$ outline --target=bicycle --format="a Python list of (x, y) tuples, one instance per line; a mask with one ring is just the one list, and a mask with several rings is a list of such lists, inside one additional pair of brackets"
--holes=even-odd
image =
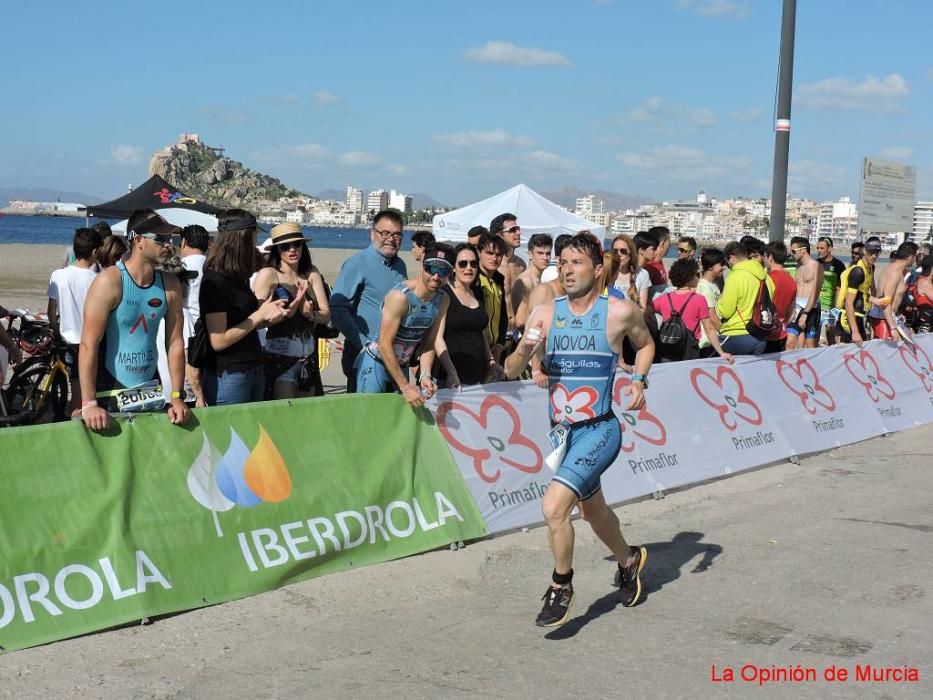
[[(45, 419), (51, 408), (53, 421), (68, 419), (69, 385), (69, 370), (63, 358), (67, 345), (54, 334), (43, 319), (18, 312), (11, 312), (8, 332), (30, 356), (13, 369), (8, 386), (2, 392), (0, 403), (0, 425), (22, 425), (35, 423)], [(19, 323), (17, 328), (13, 322), (18, 319)]]

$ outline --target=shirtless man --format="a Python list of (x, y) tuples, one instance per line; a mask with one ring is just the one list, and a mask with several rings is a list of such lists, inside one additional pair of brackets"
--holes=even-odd
[(547, 234), (534, 234), (529, 240), (528, 247), (529, 267), (514, 280), (512, 286), (512, 305), (515, 310), (514, 327), (524, 332), (527, 319), (532, 307), (529, 304), (529, 298), (533, 289), (539, 284), (542, 273), (550, 263), (553, 239)]
[[(542, 274), (542, 281), (530, 293), (528, 303), (529, 313), (534, 313), (535, 308), (552, 303), (554, 299), (565, 294), (559, 274), (559, 260), (563, 248), (572, 240), (573, 236), (566, 234), (561, 234), (554, 242), (554, 255), (558, 261), (555, 267), (553, 263), (548, 269), (557, 269), (557, 276), (544, 282), (545, 274)], [(534, 355), (531, 360), (532, 374), (532, 379), (537, 386), (546, 389), (548, 384), (547, 374), (543, 371), (541, 359)]]
[(823, 283), (824, 269), (821, 263), (811, 257), (809, 240), (805, 237), (795, 236), (790, 240), (790, 250), (797, 263), (796, 281), (797, 289), (794, 317), (788, 321), (786, 349), (791, 350), (797, 348), (816, 348), (819, 341), (821, 316), (819, 298)]
[(871, 328), (873, 337), (879, 339), (899, 339), (901, 334), (898, 330), (894, 313), (900, 306), (905, 290), (905, 273), (912, 268), (915, 257), (913, 247), (910, 243), (904, 242), (892, 253), (890, 263), (886, 266), (876, 286), (878, 297), (872, 299), (872, 306), (868, 314), (868, 321)]
[[(567, 622), (574, 595), (572, 588), (574, 532), (570, 514), (576, 506), (599, 538), (610, 548), (617, 560), (616, 584), (620, 589), (622, 606), (634, 606), (642, 597), (641, 573), (648, 556), (644, 546), (631, 547), (624, 539), (617, 516), (606, 503), (601, 491), (600, 476), (617, 459), (621, 444), (621, 428), (612, 408), (612, 390), (623, 339), (627, 336), (637, 349), (635, 371), (631, 376), (631, 402), (626, 410), (638, 410), (644, 403), (647, 377), (654, 355), (654, 343), (636, 304), (603, 295), (596, 282), (603, 269), (600, 246), (583, 235), (576, 235), (561, 252), (560, 277), (567, 294), (536, 308), (529, 317), (526, 335), (505, 362), (506, 376), (517, 378), (534, 355), (547, 367), (550, 393), (549, 418), (556, 431), (564, 431), (565, 451), (554, 456), (561, 461), (541, 503), (548, 530), (549, 542), (554, 558), (554, 570), (535, 624), (551, 628)], [(566, 402), (567, 395), (582, 389), (591, 397), (589, 405), (573, 407)], [(586, 365), (584, 377), (578, 367)]]

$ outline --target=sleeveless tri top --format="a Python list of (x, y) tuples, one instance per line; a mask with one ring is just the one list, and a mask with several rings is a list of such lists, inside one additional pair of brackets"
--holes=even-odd
[(607, 331), (609, 297), (601, 294), (587, 313), (578, 317), (570, 310), (566, 295), (555, 299), (554, 313), (546, 344), (545, 366), (548, 378), (551, 421), (571, 424), (599, 417), (611, 411), (613, 382), (618, 356), (609, 343)]
[[(423, 302), (405, 282), (399, 282), (391, 289), (403, 292), (408, 303), (408, 311), (400, 323), (393, 345), (394, 353), (401, 367), (407, 367), (410, 363), (414, 354), (425, 335), (436, 319), (445, 294), (439, 291), (429, 300)], [(375, 358), (379, 356), (375, 341), (368, 348)]]
[(137, 387), (155, 378), (158, 370), (157, 336), (159, 325), (167, 310), (167, 300), (161, 272), (155, 271), (153, 281), (148, 287), (138, 287), (122, 261), (116, 263), (121, 275), (122, 295), (120, 302), (110, 313), (98, 356), (98, 368), (97, 391), (104, 392), (109, 390)]

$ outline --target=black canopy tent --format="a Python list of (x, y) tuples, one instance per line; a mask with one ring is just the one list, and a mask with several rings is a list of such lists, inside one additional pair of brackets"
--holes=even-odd
[(108, 202), (87, 206), (86, 217), (126, 219), (137, 209), (181, 208), (194, 210), (218, 216), (223, 210), (184, 194), (157, 174), (140, 186), (123, 196)]

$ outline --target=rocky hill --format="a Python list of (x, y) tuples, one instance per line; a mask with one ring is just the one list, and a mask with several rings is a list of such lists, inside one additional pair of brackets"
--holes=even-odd
[(150, 161), (149, 175), (159, 175), (188, 195), (221, 207), (239, 207), (249, 209), (262, 200), (276, 200), (281, 197), (297, 197), (305, 195), (285, 185), (276, 178), (250, 170), (241, 163), (224, 156), (222, 149), (213, 148), (202, 143), (196, 135), (182, 135), (179, 142), (154, 153)]

